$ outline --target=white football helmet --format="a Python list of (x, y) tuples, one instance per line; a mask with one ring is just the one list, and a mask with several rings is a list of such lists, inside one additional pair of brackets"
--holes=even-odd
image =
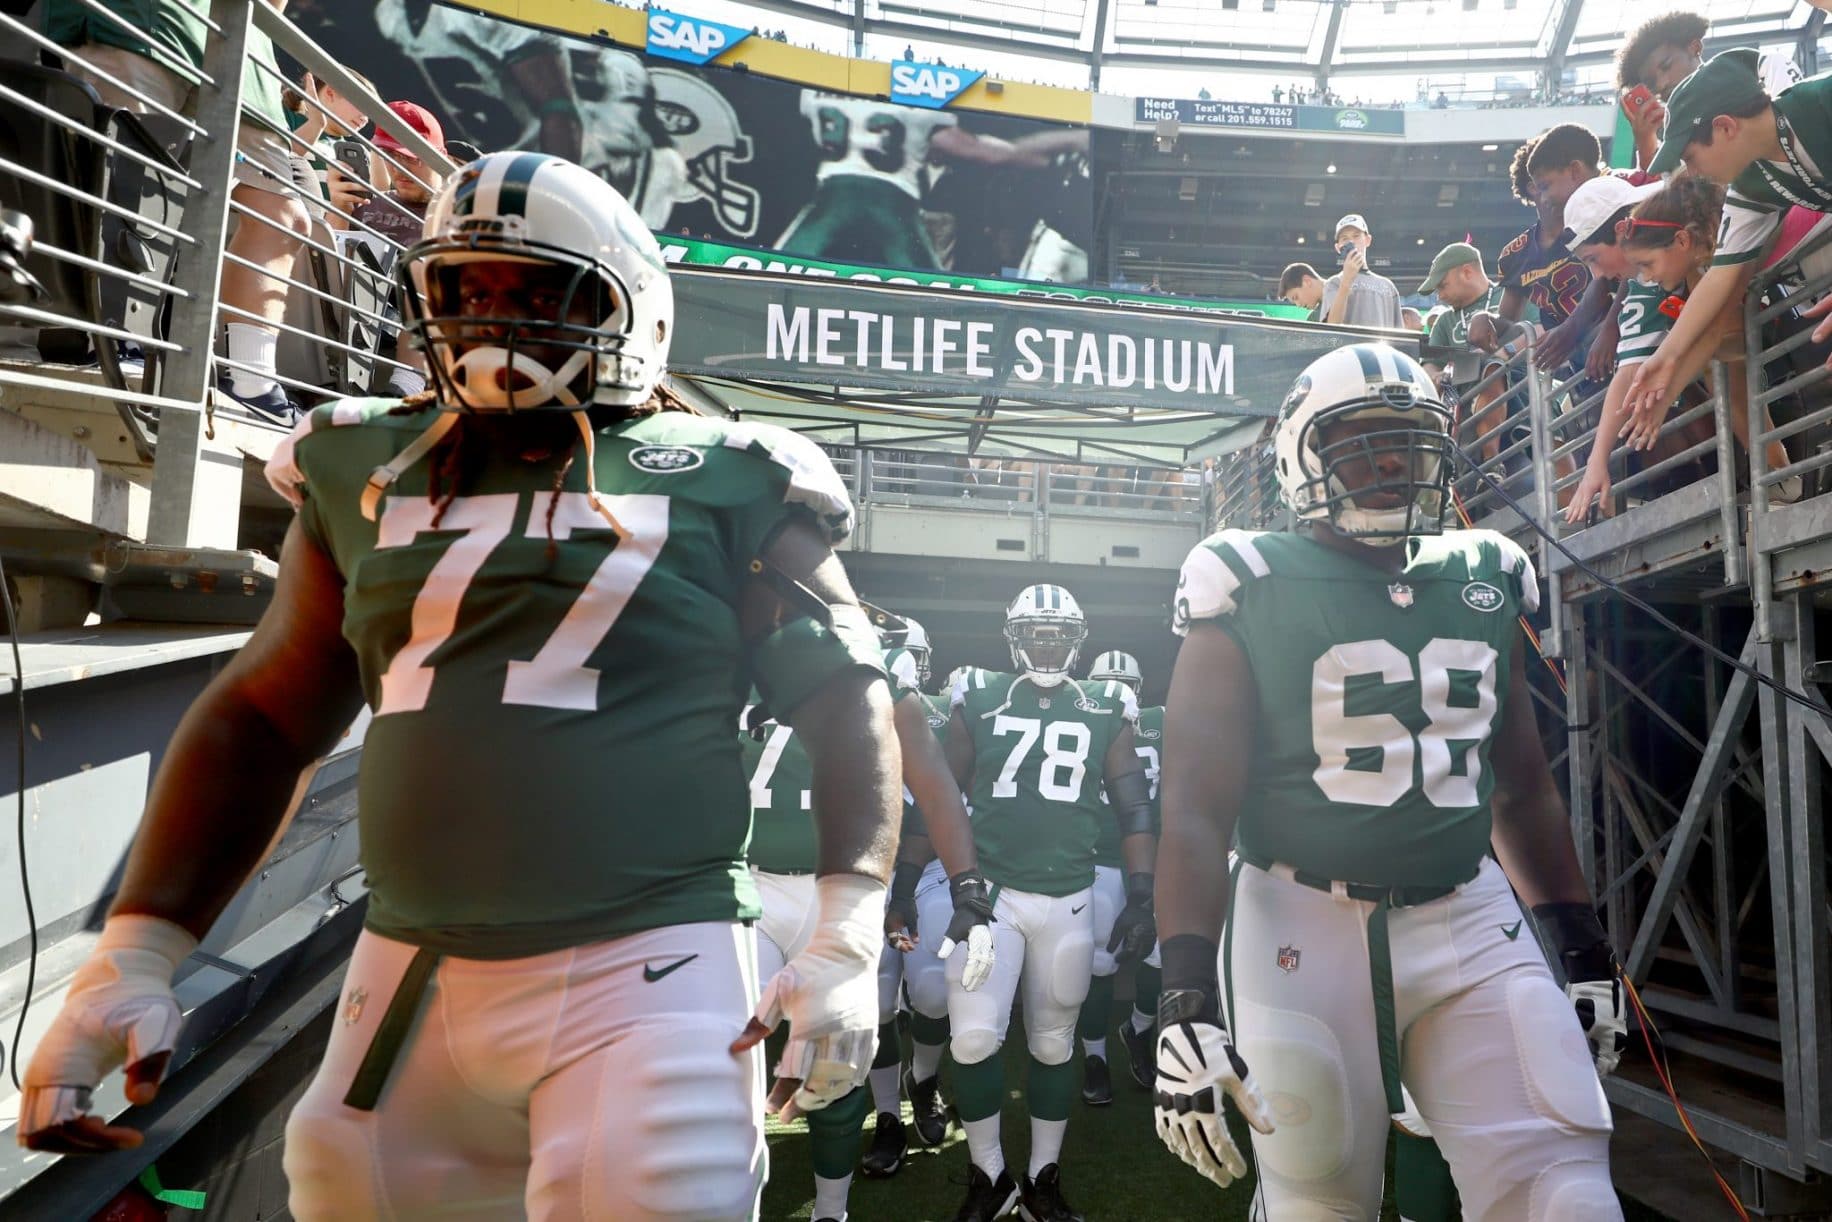
[(911, 617), (904, 616), (907, 629), (903, 642), (903, 647), (910, 651), (916, 663), (921, 685), (927, 688), (931, 675), (931, 646), (926, 631), (920, 623)]
[(1088, 676), (1090, 681), (1117, 681), (1130, 687), (1136, 694), (1142, 685), (1142, 671), (1136, 658), (1126, 652), (1114, 650), (1098, 655), (1091, 666)]
[(1036, 584), (1023, 589), (1008, 607), (1004, 632), (1009, 645), (1014, 667), (1040, 685), (1048, 687), (1060, 684), (1068, 677), (1087, 635), (1085, 618), (1075, 599), (1065, 588), (1051, 584)]
[[(579, 166), (549, 154), (511, 151), (487, 155), (454, 173), (430, 202), (423, 239), (403, 253), (396, 272), (403, 285), (408, 326), (419, 342), (442, 401), (453, 408), (479, 412), (643, 405), (664, 373), (675, 314), (671, 284), (658, 244), (616, 188)], [(460, 267), (487, 262), (523, 263), (557, 269), (568, 277), (559, 304), (535, 318), (528, 306), (495, 315), (470, 313), (460, 298)], [(592, 295), (591, 324), (564, 321), (580, 293)], [(566, 353), (550, 367), (527, 348)]]
[[(1276, 476), (1288, 504), (1298, 519), (1326, 523), (1342, 535), (1393, 544), (1414, 535), (1439, 533), (1449, 500), (1447, 490), (1451, 472), (1449, 433), (1451, 416), (1429, 374), (1410, 356), (1384, 343), (1356, 343), (1336, 350), (1312, 362), (1294, 382), (1281, 408), (1274, 439)], [(1326, 440), (1322, 434), (1333, 426), (1347, 426), (1349, 433)]]
[(733, 176), (732, 167), (751, 162), (754, 148), (731, 103), (716, 88), (698, 76), (672, 69), (657, 69), (652, 72), (656, 119), (687, 165), (689, 184), (712, 206), (722, 226), (735, 237), (750, 238), (756, 233), (761, 213), (760, 192)]

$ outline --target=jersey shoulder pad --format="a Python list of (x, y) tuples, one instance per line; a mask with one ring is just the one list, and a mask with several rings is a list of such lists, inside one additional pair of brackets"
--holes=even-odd
[(951, 707), (957, 707), (966, 703), (976, 695), (992, 688), (1000, 677), (997, 673), (976, 667), (967, 669), (956, 682), (950, 692), (949, 701)]
[(1245, 584), (1272, 572), (1260, 542), (1268, 537), (1267, 532), (1227, 529), (1216, 533), (1192, 548), (1182, 565), (1174, 608), (1172, 629), (1179, 636), (1185, 635), (1194, 621), (1231, 616), (1238, 610), (1238, 597)]
[[(884, 660), (886, 670), (892, 679), (910, 692), (918, 692), (920, 684), (916, 662), (912, 652), (902, 646), (885, 651)], [(897, 691), (895, 694), (899, 699), (905, 692)]]
[(1082, 707), (1084, 711), (1107, 710), (1118, 710), (1126, 722), (1137, 721), (1138, 706), (1135, 694), (1130, 687), (1115, 680), (1094, 681), (1085, 679), (1074, 682), (1079, 693), (1078, 707)]
[(365, 479), (374, 465), (382, 464), (432, 424), (440, 413), (432, 407), (403, 412), (401, 400), (393, 398), (349, 398), (322, 404), (304, 415), (275, 449), (264, 467), (266, 478), (275, 491), (296, 508), (302, 503), (303, 489), (312, 482), (314, 475), (321, 479), (340, 463), (340, 454), (361, 454), (341, 461), (369, 463), (360, 473)]
[[(1540, 602), (1538, 579), (1533, 563), (1527, 552), (1511, 538), (1496, 531), (1480, 528), (1448, 531), (1421, 544), (1434, 550), (1441, 564), (1459, 556), (1462, 571), (1451, 570), (1450, 575), (1462, 577), (1471, 586), (1487, 583), (1512, 589), (1523, 611), (1530, 614), (1538, 609)], [(1466, 587), (1465, 600), (1472, 598)]]
[(767, 424), (717, 422), (723, 433), (723, 444), (780, 468), (787, 481), (783, 502), (810, 510), (829, 543), (838, 543), (852, 533), (854, 510), (847, 487), (824, 452), (808, 438), (781, 427)]
[(1135, 737), (1146, 742), (1157, 742), (1163, 738), (1164, 706), (1155, 706), (1147, 708), (1142, 708), (1139, 712), (1138, 724), (1135, 730)]

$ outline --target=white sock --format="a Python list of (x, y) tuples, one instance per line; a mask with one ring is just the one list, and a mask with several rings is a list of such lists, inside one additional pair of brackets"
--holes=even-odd
[(228, 359), (250, 367), (261, 372), (250, 373), (240, 368), (230, 368), (232, 390), (237, 395), (252, 397), (268, 393), (277, 385), (270, 375), (276, 370), (275, 355), (278, 331), (243, 323), (227, 323), (225, 327), (225, 346)]
[(1155, 1023), (1155, 1016), (1144, 1012), (1135, 1007), (1130, 1017), (1130, 1027), (1136, 1033), (1144, 1033), (1150, 1030)]
[(812, 1216), (817, 1219), (839, 1219), (844, 1222), (846, 1216), (849, 1191), (852, 1176), (849, 1172), (845, 1177), (830, 1179), (815, 1175), (815, 1196)]
[(424, 375), (417, 371), (408, 369), (397, 369), (391, 373), (389, 385), (390, 389), (396, 396), (404, 398), (421, 393), (425, 389), (426, 381)]
[(1061, 1149), (1066, 1131), (1067, 1120), (1045, 1120), (1031, 1116), (1031, 1148), (1029, 1174), (1033, 1179), (1050, 1164), (1059, 1162)]
[(1005, 1166), (1000, 1140), (1000, 1116), (996, 1113), (990, 1117), (964, 1122), (970, 1153), (971, 1162), (985, 1173), (995, 1183)]
[(1106, 1037), (1093, 1040), (1086, 1039), (1082, 1041), (1085, 1053), (1088, 1056), (1106, 1059)]
[(913, 1043), (911, 1070), (913, 1078), (919, 1082), (926, 1082), (934, 1079), (939, 1070), (945, 1050), (945, 1044), (935, 1044)]
[(876, 1111), (900, 1117), (900, 1090), (899, 1085), (900, 1065), (870, 1069), (869, 1080)]

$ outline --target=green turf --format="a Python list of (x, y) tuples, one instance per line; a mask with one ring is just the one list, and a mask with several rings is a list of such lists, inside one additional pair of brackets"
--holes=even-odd
[[(1077, 1102), (1071, 1115), (1062, 1160), (1065, 1194), (1072, 1205), (1092, 1222), (1232, 1222), (1248, 1218), (1251, 1180), (1222, 1191), (1184, 1165), (1160, 1145), (1152, 1131), (1146, 1097), (1116, 1060), (1113, 1105), (1094, 1109)], [(855, 1175), (850, 1200), (850, 1222), (927, 1222), (951, 1219), (963, 1196), (968, 1164), (966, 1143), (958, 1125), (952, 1125), (945, 1145), (930, 1151), (912, 1140), (910, 1156), (896, 1177), (880, 1181)], [(811, 1219), (813, 1192), (806, 1124), (779, 1125), (772, 1121), (767, 1129), (771, 1168), (761, 1214), (763, 1222)], [(1003, 1116), (1004, 1154), (1014, 1169), (1026, 1166), (1029, 1130), (1020, 1088), (1025, 1074), (1022, 1043), (1006, 1047), (1008, 1100)], [(1662, 1222), (1665, 1216), (1625, 1201), (1627, 1222)], [(1382, 1219), (1397, 1219), (1389, 1200), (1383, 1210)], [(1236, 1139), (1246, 1150), (1246, 1130), (1237, 1126)], [(1109, 1044), (1116, 1054), (1124, 1055), (1116, 1038)], [(869, 1120), (860, 1150), (872, 1136)]]

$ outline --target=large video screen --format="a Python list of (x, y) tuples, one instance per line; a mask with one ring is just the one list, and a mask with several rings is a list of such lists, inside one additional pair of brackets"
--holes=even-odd
[(1088, 280), (1092, 211), (1087, 129), (1023, 118), (918, 107), (818, 90), (741, 71), (661, 61), (624, 49), (421, 0), (293, 0), (288, 13), (312, 37), (370, 79), (384, 100), (412, 100), (435, 112), (447, 134), (488, 152), (511, 148), (546, 149), (581, 161), (620, 188), (657, 232), (758, 246), (847, 263), (1072, 283)]

